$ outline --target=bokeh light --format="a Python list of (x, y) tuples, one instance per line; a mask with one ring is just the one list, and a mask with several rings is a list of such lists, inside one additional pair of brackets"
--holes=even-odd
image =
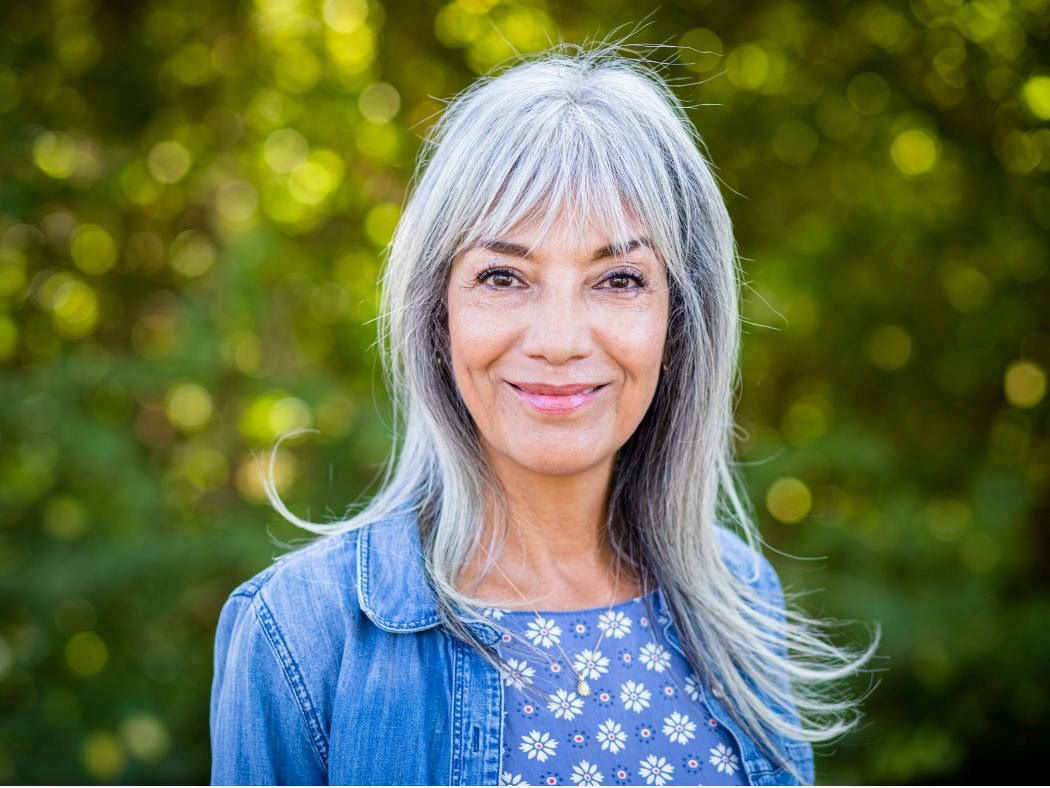
[(785, 477), (778, 480), (771, 485), (766, 495), (766, 505), (770, 514), (780, 522), (792, 524), (800, 522), (808, 515), (812, 507), (812, 495), (807, 485), (801, 480), (791, 477)]
[(308, 536), (271, 512), (264, 485), (274, 441), (295, 429), (315, 430), (285, 441), (273, 459), (274, 487), (295, 513), (321, 521), (371, 493), (390, 442), (391, 409), (376, 363), (378, 280), (423, 140), (449, 99), (481, 75), (556, 42), (625, 34), (647, 20), (630, 42), (673, 45), (636, 51), (663, 73), (701, 134), (736, 234), (741, 271), (742, 353), (735, 439), (750, 500), (786, 590), (804, 590), (797, 603), (820, 616), (883, 624), (883, 661), (862, 728), (816, 755), (819, 783), (1026, 782), (1049, 714), (1046, 566), (1050, 470), (1047, 376), (1050, 365), (1050, 76), (1045, 3), (985, 1), (840, 4), (703, 2), (692, 6), (451, 0), (409, 10), (383, 0), (265, 0), (207, 5), (157, 0), (138, 6), (64, 0), (1, 7), (0, 119), (6, 152), (0, 187), (0, 584), (0, 779), (12, 783), (196, 784), (208, 779), (207, 711), (214, 629), (222, 602), (234, 587)]

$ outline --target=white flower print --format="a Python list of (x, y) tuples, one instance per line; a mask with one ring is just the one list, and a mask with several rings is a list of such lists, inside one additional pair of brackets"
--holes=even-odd
[(575, 656), (573, 665), (574, 669), (577, 673), (585, 678), (592, 679), (598, 679), (603, 674), (608, 672), (609, 658), (604, 656), (598, 650), (584, 649)]
[(695, 702), (699, 701), (699, 684), (696, 676), (693, 672), (686, 677), (684, 690), (689, 699)]
[(626, 709), (639, 713), (650, 706), (651, 692), (645, 688), (643, 683), (628, 680), (621, 687), (620, 698)]
[(601, 742), (601, 746), (603, 750), (609, 750), (612, 754), (616, 754), (622, 750), (625, 746), (627, 735), (620, 724), (612, 719), (609, 719), (605, 722), (600, 724), (598, 730), (597, 740)]
[(723, 772), (729, 775), (733, 775), (738, 767), (738, 756), (722, 743), (720, 743), (710, 750), (710, 763), (717, 767), (717, 772)]
[(517, 773), (513, 774), (510, 772), (502, 772), (500, 776), (500, 785), (530, 785), (528, 782), (524, 781), (521, 774)]
[(584, 760), (573, 766), (573, 770), (571, 777), (574, 783), (587, 786), (600, 785), (604, 780), (604, 775), (597, 770), (597, 766)]
[(532, 678), (535, 674), (535, 669), (528, 665), (527, 660), (518, 660), (514, 658), (508, 658), (507, 662), (511, 672), (504, 672), (504, 681), (507, 686), (512, 686), (520, 690), (527, 684), (534, 684)]
[(670, 716), (664, 718), (663, 734), (669, 737), (670, 741), (682, 744), (687, 744), (689, 740), (695, 738), (696, 723), (691, 721), (687, 715), (684, 715), (675, 710)]
[(520, 749), (527, 754), (529, 759), (535, 759), (542, 763), (546, 761), (550, 756), (554, 755), (558, 742), (547, 732), (540, 733), (539, 731), (533, 730), (521, 737)]
[(504, 611), (498, 608), (491, 607), (487, 608), (482, 608), (482, 614), (494, 620), (501, 620), (504, 616)]
[(608, 611), (599, 616), (597, 627), (607, 635), (620, 640), (630, 633), (632, 621), (621, 611)]
[(545, 648), (549, 648), (553, 645), (560, 642), (561, 629), (553, 619), (546, 619), (541, 616), (537, 616), (534, 620), (530, 621), (525, 636), (535, 645), (539, 645)]
[(639, 654), (639, 660), (648, 670), (652, 670), (660, 673), (669, 668), (671, 660), (670, 653), (662, 646), (654, 642), (650, 642), (641, 648)]
[(662, 786), (673, 776), (674, 767), (662, 756), (658, 757), (650, 753), (644, 760), (640, 761), (639, 770), (639, 776), (646, 778), (646, 784)]
[(548, 695), (549, 701), (547, 705), (548, 710), (554, 713), (555, 717), (560, 719), (571, 720), (582, 713), (584, 703), (582, 698), (578, 697), (576, 692), (559, 689), (555, 693)]

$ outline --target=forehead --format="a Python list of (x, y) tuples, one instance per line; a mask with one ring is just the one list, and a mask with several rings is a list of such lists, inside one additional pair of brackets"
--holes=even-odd
[(491, 230), (467, 243), (463, 251), (489, 252), (527, 258), (542, 257), (552, 252), (596, 259), (635, 252), (640, 254), (656, 256), (655, 245), (644, 225), (632, 217), (624, 216), (618, 221), (607, 221), (595, 216), (583, 221), (563, 213), (554, 217), (532, 216), (505, 230)]

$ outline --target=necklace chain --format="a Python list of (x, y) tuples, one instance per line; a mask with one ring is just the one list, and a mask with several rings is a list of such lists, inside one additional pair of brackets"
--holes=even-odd
[[(557, 639), (553, 641), (565, 659), (566, 663), (577, 679), (577, 693), (583, 697), (587, 697), (592, 693), (589, 683), (576, 669)], [(685, 697), (692, 699), (691, 694), (684, 689), (678, 682), (670, 665), (668, 665), (667, 670), (668, 676), (677, 691)], [(532, 644), (527, 643), (522, 638), (516, 638), (520, 642), (525, 643), (530, 648), (544, 657), (553, 668), (554, 663), (543, 649), (537, 648)], [(495, 567), (517, 593), (524, 599), (524, 595), (496, 563)], [(655, 639), (660, 639), (656, 632), (660, 629), (660, 620), (652, 620), (651, 625)], [(609, 628), (602, 630), (598, 640), (592, 652), (596, 653)], [(607, 613), (615, 606), (615, 598), (616, 594), (614, 589), (613, 598), (609, 606)], [(618, 565), (615, 588), (619, 587), (619, 567)], [(543, 619), (539, 611), (532, 609), (537, 618)], [(699, 676), (695, 680), (699, 691)], [(714, 693), (720, 697), (717, 688)]]
[[(554, 639), (553, 641), (565, 659), (566, 663), (577, 679), (577, 693), (583, 697), (591, 695), (591, 688), (585, 677), (578, 672), (558, 640)], [(619, 580), (620, 576), (619, 565), (617, 561), (617, 570), (612, 597), (606, 615), (615, 606), (616, 592), (619, 587)], [(526, 597), (496, 563), (495, 567), (516, 592), (524, 599)], [(604, 638), (608, 628), (602, 630), (599, 626), (601, 633), (592, 651), (596, 653)], [(534, 649), (539, 653), (543, 655), (552, 667), (554, 663), (541, 649)], [(537, 610), (531, 609), (539, 620), (543, 618)]]

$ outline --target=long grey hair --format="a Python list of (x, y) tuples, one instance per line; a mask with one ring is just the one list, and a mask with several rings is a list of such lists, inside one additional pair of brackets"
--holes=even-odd
[[(612, 239), (625, 239), (632, 223), (643, 225), (668, 273), (670, 307), (666, 346), (667, 366), (643, 421), (616, 456), (606, 521), (608, 545), (616, 559), (643, 578), (643, 588), (660, 587), (693, 670), (721, 676), (727, 707), (773, 759), (786, 763), (768, 732), (812, 743), (835, 738), (858, 723), (858, 701), (839, 690), (840, 680), (861, 670), (879, 640), (860, 652), (832, 644), (824, 631), (833, 623), (764, 601), (751, 587), (761, 568), (760, 539), (733, 459), (734, 407), (739, 341), (737, 255), (730, 217), (711, 171), (706, 146), (667, 82), (643, 60), (624, 57), (606, 47), (578, 48), (562, 45), (473, 84), (450, 103), (425, 140), (402, 216), (391, 243), (382, 280), (381, 345), (384, 370), (395, 408), (394, 440), (377, 495), (343, 519), (322, 524), (303, 521), (283, 506), (271, 477), (264, 482), (272, 504), (285, 518), (317, 534), (335, 534), (380, 521), (409, 506), (419, 517), (425, 562), (446, 627), (503, 670), (507, 663), (477, 639), (453, 607), (477, 618), (493, 601), (456, 587), (456, 577), (480, 548), (483, 517), (494, 518), (481, 577), (494, 568), (507, 527), (507, 505), (451, 373), (446, 297), (451, 260), (476, 240), (496, 237), (525, 221), (539, 221), (539, 239), (560, 217), (572, 222), (599, 221)], [(738, 581), (720, 557), (717, 523), (730, 526), (748, 542), (755, 557), (751, 582)], [(797, 721), (778, 711), (795, 706)]]

